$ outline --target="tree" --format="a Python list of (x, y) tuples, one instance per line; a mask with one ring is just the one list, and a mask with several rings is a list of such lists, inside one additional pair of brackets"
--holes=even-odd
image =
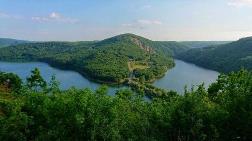
[(30, 72), (32, 73), (30, 77), (27, 78), (27, 85), (28, 87), (34, 89), (32, 90), (38, 91), (42, 89), (45, 89), (47, 85), (46, 81), (43, 79), (40, 73), (40, 70), (37, 68), (36, 68)]
[[(34, 91), (33, 87), (25, 87), (20, 90), (24, 95), (16, 95), (14, 91), (6, 95), (0, 92), (0, 140), (8, 141), (17, 140), (34, 140), (38, 141), (43, 140), (119, 140), (154, 140), (161, 141), (165, 140), (176, 141), (251, 141), (252, 139), (252, 72), (242, 71), (220, 76), (217, 81), (206, 90), (203, 84), (199, 86), (191, 91), (186, 91), (184, 95), (179, 95), (174, 92), (166, 92), (151, 85), (145, 86), (149, 91), (142, 91), (156, 97), (148, 101), (139, 96), (138, 90), (133, 92), (127, 89), (119, 90), (115, 96), (108, 96), (107, 86), (103, 86), (95, 91), (88, 89), (70, 89), (49, 94), (54, 91), (43, 91), (43, 93)], [(40, 76), (38, 70), (34, 70), (32, 75), (29, 80), (32, 80)], [(56, 80), (53, 76), (52, 81)], [(50, 84), (49, 88), (53, 87)], [(57, 85), (53, 86), (57, 88)]]
[(124, 90), (119, 90), (116, 92), (116, 96), (120, 97), (118, 98), (127, 99), (131, 99), (133, 95), (133, 92), (131, 90), (127, 89), (122, 89)]
[(0, 72), (0, 86), (6, 87), (6, 88), (11, 90), (17, 92), (21, 89), (22, 84), (22, 80), (16, 75), (12, 73), (6, 73)]
[(61, 83), (56, 80), (56, 76), (54, 74), (51, 78), (49, 85), (49, 89), (48, 87), (49, 92), (56, 93), (54, 92), (59, 92), (60, 90), (59, 86), (60, 84)]

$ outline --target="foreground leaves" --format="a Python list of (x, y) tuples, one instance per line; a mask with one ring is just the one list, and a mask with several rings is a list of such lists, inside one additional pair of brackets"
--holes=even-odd
[(78, 90), (73, 88), (66, 91), (60, 91), (55, 84), (52, 88), (48, 88), (40, 91), (24, 87), (10, 91), (0, 91), (0, 140), (100, 140), (159, 140), (182, 141), (191, 141), (248, 140), (252, 140), (252, 73), (244, 70), (226, 75), (220, 75), (216, 83), (212, 84), (207, 91), (202, 84), (195, 90), (191, 92), (187, 92), (182, 96), (173, 94), (169, 97), (155, 98), (151, 100), (144, 100), (143, 96), (135, 93), (130, 90), (120, 90), (112, 97), (107, 95), (107, 88), (104, 86), (94, 92), (89, 89)]

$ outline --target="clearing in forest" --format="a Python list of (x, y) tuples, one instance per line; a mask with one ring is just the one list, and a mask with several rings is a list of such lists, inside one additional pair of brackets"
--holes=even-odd
[(148, 62), (144, 61), (129, 61), (128, 64), (129, 71), (132, 71), (136, 69), (140, 69), (141, 70), (149, 68)]

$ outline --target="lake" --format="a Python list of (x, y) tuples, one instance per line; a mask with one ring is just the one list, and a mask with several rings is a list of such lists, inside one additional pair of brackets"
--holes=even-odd
[(204, 81), (205, 86), (207, 87), (218, 78), (219, 73), (215, 71), (203, 68), (190, 63), (185, 62), (180, 60), (175, 60), (175, 62), (176, 66), (170, 70), (166, 72), (165, 76), (162, 78), (156, 81), (155, 81), (153, 85), (160, 88), (173, 90), (179, 92), (179, 93), (183, 93), (184, 91), (184, 87), (187, 86), (190, 90), (192, 86), (196, 86), (202, 84)]
[[(10, 72), (14, 73), (18, 75), (25, 81), (26, 77), (30, 75), (30, 71), (36, 67), (40, 69), (42, 77), (48, 82), (50, 81), (52, 75), (55, 75), (57, 80), (60, 82), (60, 88), (64, 90), (69, 88), (73, 86), (77, 88), (90, 88), (93, 90), (97, 89), (101, 84), (96, 83), (89, 80), (84, 77), (78, 73), (73, 71), (63, 70), (51, 67), (51, 66), (45, 63), (36, 62), (22, 63), (4, 62), (0, 62), (0, 71), (6, 72)], [(186, 85), (189, 87), (200, 84), (204, 82), (206, 86), (215, 81), (219, 73), (214, 71), (202, 68), (195, 65), (178, 60), (175, 60), (176, 66), (172, 69), (167, 72), (164, 77), (154, 82), (153, 86), (154, 85), (161, 88), (174, 90), (180, 93), (184, 92), (184, 86)], [(109, 93), (114, 94), (117, 90), (126, 87), (109, 87)]]
[[(9, 62), (1, 62), (0, 60), (0, 71), (5, 72), (11, 72), (16, 74), (25, 81), (27, 77), (31, 75), (31, 69), (32, 71), (35, 67), (39, 68), (42, 76), (47, 82), (50, 82), (52, 75), (55, 75), (56, 79), (56, 80), (60, 82), (60, 89), (65, 90), (74, 86), (74, 87), (79, 88), (90, 88), (93, 90), (95, 90), (101, 86), (101, 84), (96, 83), (89, 80), (84, 77), (80, 74), (74, 71), (65, 70), (61, 70), (53, 67), (45, 63), (37, 62), (19, 63)], [(119, 88), (115, 87), (109, 87), (109, 92), (110, 94), (114, 94)]]

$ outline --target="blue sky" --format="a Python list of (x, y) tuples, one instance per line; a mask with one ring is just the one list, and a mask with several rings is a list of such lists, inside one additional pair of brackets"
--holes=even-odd
[(185, 40), (235, 40), (242, 37), (248, 36), (252, 36), (252, 0), (0, 0), (0, 37), (5, 37), (32, 40), (67, 40), (71, 41), (80, 40), (100, 40), (112, 36), (124, 33), (133, 33), (155, 40), (174, 40), (178, 41)]

